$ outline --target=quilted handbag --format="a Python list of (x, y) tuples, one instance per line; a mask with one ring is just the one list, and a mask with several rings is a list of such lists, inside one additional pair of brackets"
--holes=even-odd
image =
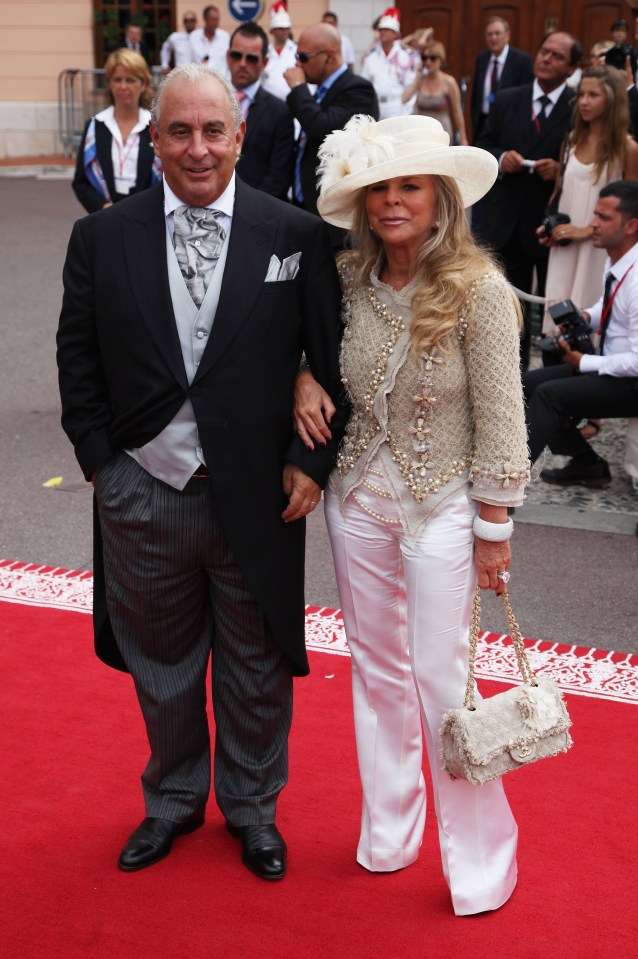
[(571, 722), (561, 691), (551, 678), (544, 676), (536, 677), (530, 667), (519, 628), (514, 616), (506, 588), (502, 596), (519, 669), (523, 678), (523, 684), (476, 703), (474, 674), (478, 632), (480, 627), (481, 591), (477, 585), (474, 601), (470, 629), (470, 648), (468, 678), (463, 708), (451, 709), (444, 715), (440, 732), (443, 766), (452, 779), (463, 778), (474, 784), (481, 784), (528, 764), (566, 751), (573, 745), (569, 730)]

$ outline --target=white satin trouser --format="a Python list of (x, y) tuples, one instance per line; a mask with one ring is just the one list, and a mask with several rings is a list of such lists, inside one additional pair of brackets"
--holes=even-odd
[[(480, 786), (449, 778), (440, 762), (439, 730), (445, 710), (462, 705), (467, 678), (470, 616), (476, 579), (472, 555), (472, 521), (477, 508), (464, 489), (428, 520), (416, 538), (409, 538), (400, 525), (389, 525), (367, 513), (350, 495), (342, 514), (336, 494), (326, 492), (326, 515), (348, 643), (351, 651), (355, 729), (363, 796), (362, 825), (356, 860), (370, 871), (393, 871), (409, 865), (417, 859), (425, 825), (426, 797), (422, 766), (422, 728), (430, 764), (443, 868), (456, 915), (467, 915), (498, 908), (509, 898), (516, 884), (517, 827), (499, 779)], [(359, 487), (355, 495), (371, 510), (389, 519), (399, 518), (395, 502)]]

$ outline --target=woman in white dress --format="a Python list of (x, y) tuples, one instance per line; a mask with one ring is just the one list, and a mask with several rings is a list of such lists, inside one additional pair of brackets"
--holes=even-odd
[[(571, 298), (577, 307), (585, 308), (599, 299), (606, 252), (593, 246), (591, 221), (601, 187), (616, 179), (638, 179), (638, 144), (630, 137), (628, 101), (624, 76), (612, 66), (596, 66), (584, 71), (578, 88), (573, 129), (564, 147), (561, 165), (565, 167), (561, 180), (560, 171), (551, 201), (560, 193), (558, 211), (569, 215), (572, 222), (555, 227), (550, 238), (538, 238), (541, 244), (550, 247), (546, 291), (549, 304)], [(543, 334), (555, 335), (557, 329), (547, 311), (543, 323)]]

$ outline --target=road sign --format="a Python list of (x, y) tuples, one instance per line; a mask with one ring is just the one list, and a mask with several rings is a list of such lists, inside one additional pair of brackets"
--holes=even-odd
[(228, 0), (228, 9), (231, 16), (236, 20), (242, 23), (258, 19), (261, 15), (263, 11), (263, 0)]

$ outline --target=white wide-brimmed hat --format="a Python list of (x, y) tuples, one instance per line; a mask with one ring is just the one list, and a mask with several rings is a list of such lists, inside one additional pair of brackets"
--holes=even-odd
[(359, 191), (372, 184), (397, 177), (424, 175), (439, 175), (453, 178), (456, 182), (465, 207), (470, 206), (486, 194), (497, 179), (498, 167), (496, 159), (486, 151), (472, 146), (449, 146), (449, 135), (438, 121), (430, 117), (414, 115), (393, 117), (376, 122), (370, 116), (358, 115), (348, 121), (343, 130), (334, 131), (325, 138), (319, 150), (318, 182), (320, 193), (317, 204), (319, 214), (331, 224), (348, 229), (352, 229)]
[(280, 28), (292, 28), (292, 23), (285, 2), (277, 2), (272, 5), (269, 12), (269, 30)]
[(395, 7), (388, 7), (381, 16), (377, 25), (377, 29), (389, 29), (395, 32), (399, 37), (401, 33), (400, 20), (400, 11)]

